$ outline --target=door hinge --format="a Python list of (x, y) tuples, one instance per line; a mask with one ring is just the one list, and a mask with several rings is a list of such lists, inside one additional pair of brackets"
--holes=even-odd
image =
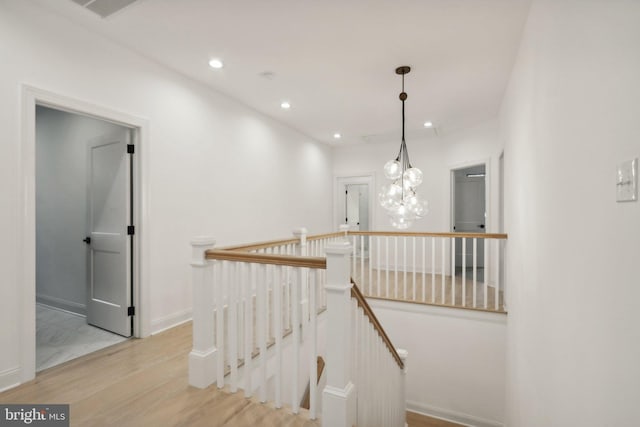
[(134, 316), (135, 314), (135, 306), (129, 306), (127, 310), (127, 315), (130, 316)]
[(127, 234), (130, 235), (134, 235), (135, 233), (135, 226), (131, 225), (129, 226), (127, 226)]
[(135, 148), (134, 144), (127, 144), (127, 153), (130, 154), (134, 154), (135, 150)]

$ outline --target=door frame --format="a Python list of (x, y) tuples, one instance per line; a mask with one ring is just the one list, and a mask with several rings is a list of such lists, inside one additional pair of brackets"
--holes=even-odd
[(369, 188), (369, 229), (374, 230), (376, 226), (376, 216), (374, 200), (378, 200), (375, 197), (375, 173), (373, 172), (368, 174), (350, 175), (334, 175), (334, 230), (338, 231), (339, 225), (343, 224), (342, 218), (343, 218), (342, 212), (340, 212), (340, 207), (344, 205), (343, 199), (339, 199), (344, 195), (344, 186), (351, 184), (368, 184)]
[(35, 378), (36, 362), (36, 351), (35, 338), (36, 332), (35, 311), (36, 233), (35, 164), (36, 104), (115, 123), (130, 128), (132, 132), (132, 141), (136, 148), (133, 163), (134, 219), (136, 230), (133, 258), (134, 283), (132, 296), (136, 307), (136, 314), (133, 319), (133, 337), (143, 338), (150, 335), (150, 313), (149, 276), (149, 238), (146, 225), (148, 216), (148, 182), (149, 122), (145, 119), (112, 109), (62, 95), (25, 84), (21, 84), (22, 110), (21, 114), (20, 181), (20, 197), (22, 214), (19, 219), (20, 239), (18, 243), (22, 259), (22, 264), (18, 279), (21, 286), (21, 307), (19, 319), (20, 325), (21, 381), (25, 382)]

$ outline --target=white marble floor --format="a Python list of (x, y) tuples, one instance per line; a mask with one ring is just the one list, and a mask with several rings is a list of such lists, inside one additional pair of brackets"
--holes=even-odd
[(84, 317), (36, 304), (36, 371), (40, 371), (84, 355), (126, 340), (127, 338), (114, 334), (88, 324)]

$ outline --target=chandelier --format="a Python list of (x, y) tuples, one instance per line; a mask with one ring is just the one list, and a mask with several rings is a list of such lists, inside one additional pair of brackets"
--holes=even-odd
[(416, 193), (416, 188), (422, 183), (423, 175), (421, 170), (412, 166), (410, 161), (405, 139), (405, 101), (408, 95), (404, 91), (404, 75), (410, 72), (410, 66), (401, 66), (396, 69), (396, 73), (402, 76), (402, 91), (399, 96), (402, 103), (402, 139), (398, 156), (393, 160), (388, 161), (384, 167), (384, 175), (392, 182), (382, 187), (378, 197), (382, 206), (387, 211), (392, 226), (398, 229), (406, 229), (410, 227), (414, 220), (422, 218), (428, 213), (428, 203)]

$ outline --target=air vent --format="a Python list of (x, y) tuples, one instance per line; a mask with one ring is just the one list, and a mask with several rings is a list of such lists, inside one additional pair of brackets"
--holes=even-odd
[(74, 2), (92, 11), (97, 14), (103, 18), (105, 18), (126, 7), (137, 1), (138, 0), (71, 0)]

